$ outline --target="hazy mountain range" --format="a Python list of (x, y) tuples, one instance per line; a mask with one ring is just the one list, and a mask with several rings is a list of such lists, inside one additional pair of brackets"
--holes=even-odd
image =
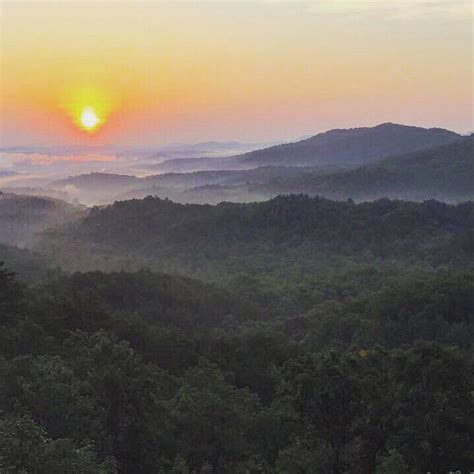
[[(223, 157), (246, 152), (268, 146), (266, 143), (242, 143), (234, 141), (232, 142), (205, 142), (193, 144), (176, 143), (155, 147), (130, 147), (107, 144), (96, 146), (21, 146), (0, 148), (0, 178), (17, 174), (15, 182), (30, 186), (41, 182), (41, 178), (57, 179), (66, 177), (72, 174), (78, 174), (90, 172), (100, 172), (147, 175), (153, 172), (158, 163), (168, 160), (198, 157)], [(0, 179), (0, 186), (4, 185)]]
[(218, 161), (201, 158), (166, 161), (155, 167), (161, 171), (195, 171), (209, 169), (238, 169), (269, 165), (284, 166), (312, 166), (324, 164), (363, 164), (390, 156), (428, 148), (448, 142), (460, 137), (457, 133), (437, 128), (428, 129), (387, 123), (378, 126), (349, 129), (334, 129), (294, 143), (282, 144), (236, 156), (228, 157)]
[[(208, 157), (165, 160), (158, 162), (148, 154), (146, 160), (148, 169), (162, 171), (142, 176), (127, 173), (95, 172), (56, 179), (52, 175), (48, 182), (43, 181), (27, 186), (16, 176), (5, 177), (2, 189), (19, 194), (41, 195), (89, 205), (110, 203), (114, 201), (145, 197), (151, 195), (186, 203), (217, 203), (222, 201), (243, 202), (266, 200), (279, 194), (300, 193), (325, 196), (334, 199), (372, 200), (381, 197), (404, 198), (414, 200), (421, 200), (434, 198), (447, 201), (460, 201), (474, 198), (473, 137), (464, 137), (443, 129), (428, 129), (386, 123), (375, 127), (330, 131), (293, 143), (283, 144), (228, 157)], [(194, 150), (240, 147), (239, 143), (218, 144), (211, 142), (194, 145)], [(170, 150), (184, 149), (184, 145), (177, 144), (168, 146)], [(177, 169), (177, 172), (162, 172), (168, 169)], [(213, 168), (194, 172), (197, 168)]]
[(310, 172), (300, 176), (277, 178), (257, 187), (258, 191), (265, 194), (296, 193), (305, 193), (311, 195), (321, 195), (337, 199), (352, 198), (358, 200), (369, 200), (385, 197), (403, 198), (413, 200), (436, 199), (452, 201), (470, 200), (474, 198), (474, 136), (470, 136), (445, 145), (384, 159), (367, 165), (346, 171), (324, 175)]

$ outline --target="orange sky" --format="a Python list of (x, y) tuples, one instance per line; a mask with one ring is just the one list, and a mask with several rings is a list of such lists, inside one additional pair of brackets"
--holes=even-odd
[[(336, 127), (368, 125), (389, 121), (426, 126), (440, 126), (464, 132), (472, 129), (473, 31), (472, 4), (470, 0), (336, 1), (285, 2), (266, 0), (235, 3), (225, 1), (205, 2), (195, 0), (191, 2), (82, 1), (6, 2), (1, 3), (1, 72), (0, 77), (1, 145), (118, 143), (132, 145), (151, 145), (174, 141), (234, 140), (259, 141), (296, 137)], [(91, 105), (104, 120), (96, 133), (88, 133), (78, 127), (77, 121), (82, 109)]]

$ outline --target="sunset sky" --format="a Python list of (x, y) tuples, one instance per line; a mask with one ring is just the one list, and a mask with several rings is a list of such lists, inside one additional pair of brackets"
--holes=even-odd
[(473, 50), (472, 0), (342, 1), (262, 1), (240, 2), (177, 2), (99, 1), (1, 2), (1, 73), (0, 78), (1, 146), (69, 144), (89, 144), (156, 145), (175, 141), (236, 140), (254, 142), (293, 138), (333, 128), (371, 125), (388, 121), (425, 126), (439, 126), (462, 132), (472, 130)]

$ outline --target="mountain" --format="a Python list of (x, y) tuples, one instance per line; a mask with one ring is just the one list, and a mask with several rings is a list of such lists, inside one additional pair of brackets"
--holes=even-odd
[(134, 176), (118, 174), (94, 172), (92, 173), (82, 174), (55, 181), (49, 184), (49, 188), (65, 193), (69, 196), (69, 200), (78, 200), (82, 203), (90, 205), (113, 201), (116, 195), (132, 189), (140, 184), (140, 178)]
[[(373, 199), (384, 196), (420, 200), (433, 198), (458, 201), (471, 198), (469, 180), (472, 175), (469, 158), (472, 154), (469, 143), (461, 140), (472, 140), (472, 136), (461, 138), (460, 150), (440, 147), (439, 143), (459, 141), (461, 136), (442, 129), (427, 129), (391, 124), (383, 124), (375, 127), (344, 130), (334, 130), (294, 143), (276, 146), (232, 157), (168, 160), (156, 165), (163, 174), (155, 174), (141, 178), (133, 175), (99, 172), (78, 175), (54, 181), (39, 188), (25, 190), (25, 194), (39, 194), (91, 205), (107, 204), (117, 200), (146, 197), (151, 194), (178, 202), (209, 203), (215, 204), (222, 201), (243, 202), (268, 199), (282, 193), (305, 193), (337, 199)], [(21, 188), (4, 188), (11, 192), (21, 192)]]
[(157, 165), (157, 169), (164, 172), (177, 171), (194, 171), (210, 169), (245, 169), (268, 165), (285, 166), (311, 166), (323, 164), (364, 164), (392, 156), (428, 148), (447, 143), (461, 137), (456, 133), (438, 128), (431, 129), (387, 123), (372, 127), (331, 130), (297, 142), (278, 145), (227, 158), (219, 159), (198, 158), (183, 160), (169, 160)]
[(278, 178), (261, 186), (256, 190), (264, 195), (274, 195), (282, 193), (307, 193), (311, 195), (320, 195), (337, 199), (345, 199), (349, 198), (371, 200), (383, 197), (414, 200), (437, 199), (448, 201), (474, 200), (474, 136), (469, 136), (445, 145), (390, 158), (358, 168), (338, 173), (323, 175), (308, 173), (296, 177)]
[(119, 200), (135, 198), (143, 198), (149, 195), (156, 195), (164, 198), (168, 197), (174, 200), (180, 200), (180, 192), (186, 189), (204, 185), (224, 182), (233, 177), (236, 179), (239, 172), (235, 171), (212, 171), (181, 174), (177, 173), (158, 175), (153, 175), (141, 178), (133, 176), (105, 173), (92, 173), (79, 175), (56, 181), (50, 184), (49, 189), (69, 194), (69, 200), (76, 199), (83, 203), (91, 205), (106, 204)]
[(48, 186), (42, 187), (27, 187), (21, 186), (19, 187), (9, 186), (2, 188), (5, 193), (11, 193), (16, 195), (45, 197), (63, 201), (68, 202), (72, 200), (70, 194), (66, 191), (59, 189), (55, 189)]
[(318, 163), (365, 163), (387, 157), (392, 155), (405, 153), (431, 147), (451, 141), (459, 137), (456, 133), (437, 128), (428, 129), (401, 125), (389, 123), (385, 123), (371, 128), (335, 129), (295, 143), (280, 145), (248, 153), (237, 158), (240, 163), (259, 165), (269, 164), (278, 165), (288, 164), (299, 165), (306, 165)]
[(261, 201), (283, 194), (305, 194), (322, 196), (332, 199), (374, 200), (383, 197), (421, 201), (428, 199), (436, 199), (448, 202), (460, 202), (474, 199), (474, 136), (462, 138), (445, 145), (388, 158), (367, 165), (352, 168), (340, 166), (298, 167), (282, 167), (270, 166), (241, 171), (213, 171), (182, 174), (166, 174), (152, 179), (161, 179), (162, 183), (180, 182), (184, 189), (179, 193), (164, 189), (156, 190), (151, 188), (125, 194), (122, 198), (142, 198), (148, 195), (167, 197), (179, 202), (208, 203), (215, 204), (223, 201), (242, 202)]
[(245, 170), (204, 171), (185, 173), (169, 173), (142, 178), (140, 186), (117, 196), (115, 200), (120, 200), (136, 198), (141, 199), (150, 195), (170, 199), (176, 202), (187, 203), (204, 203), (216, 204), (223, 201), (238, 202), (248, 202), (261, 200), (266, 197), (258, 192), (253, 192), (257, 187), (277, 178), (287, 178), (299, 176), (310, 169), (316, 174), (321, 174), (333, 172), (343, 167), (313, 167), (309, 168), (297, 167), (285, 167), (267, 166)]
[(270, 144), (260, 143), (243, 143), (235, 141), (225, 142), (209, 141), (192, 144), (180, 143), (173, 143), (159, 147), (156, 151), (156, 155), (151, 155), (150, 158), (155, 156), (160, 157), (178, 158), (179, 157), (186, 158), (199, 156), (200, 157), (228, 156), (246, 152), (261, 148), (265, 146), (270, 146)]
[(218, 157), (212, 158), (206, 157), (182, 158), (166, 159), (160, 163), (156, 163), (153, 167), (153, 172), (166, 173), (181, 173), (216, 170), (239, 170), (252, 168), (252, 164), (239, 163), (234, 157)]
[(26, 196), (0, 192), (0, 243), (5, 243), (23, 246), (31, 245), (37, 237), (38, 234), (47, 229), (63, 225), (71, 222), (79, 217), (83, 214), (83, 209), (73, 206), (62, 201), (49, 198), (33, 196)]
[[(149, 195), (154, 195), (165, 198), (167, 197), (178, 202), (215, 203), (229, 199), (243, 202), (261, 197), (247, 195), (247, 185), (256, 184), (263, 184), (275, 178), (298, 176), (311, 169), (315, 174), (335, 172), (345, 168), (341, 166), (326, 166), (306, 168), (302, 167), (283, 167), (267, 166), (245, 170), (204, 171), (185, 173), (167, 173), (159, 175), (152, 175), (141, 178), (135, 176), (106, 173), (91, 173), (74, 176), (52, 182), (46, 188), (25, 189), (25, 193), (45, 195), (62, 199), (67, 195), (70, 201), (77, 199), (81, 202), (88, 204), (107, 204), (117, 200), (136, 198), (143, 198)], [(213, 191), (221, 186), (228, 186), (232, 189), (236, 189), (237, 193), (227, 192), (220, 194)], [(209, 192), (202, 193), (203, 189), (209, 188)], [(237, 185), (245, 185), (242, 189)]]
[(110, 206), (92, 209), (85, 218), (50, 235), (42, 243), (41, 250), (69, 269), (102, 269), (150, 267), (161, 271), (182, 273), (199, 276), (247, 270), (258, 271), (263, 268), (286, 273), (295, 264), (312, 272), (326, 258), (354, 258), (369, 262), (395, 258), (401, 261), (416, 261), (437, 264), (454, 259), (462, 265), (469, 262), (467, 256), (472, 250), (472, 231), (474, 227), (474, 203), (466, 203), (454, 206), (432, 201), (421, 203), (384, 200), (360, 204), (332, 201), (304, 196), (282, 196), (266, 202), (249, 204), (183, 205), (156, 198), (118, 202)]
[(92, 205), (112, 203), (116, 200), (121, 200), (133, 198), (143, 198), (149, 195), (156, 195), (164, 198), (168, 197), (174, 200), (180, 200), (180, 192), (186, 189), (204, 185), (225, 182), (233, 178), (237, 179), (239, 171), (210, 171), (212, 172), (180, 173), (172, 173), (160, 175), (153, 175), (141, 178), (133, 176), (104, 173), (92, 173), (79, 175), (52, 182), (47, 188), (57, 192), (67, 193), (70, 200), (77, 199), (83, 203)]

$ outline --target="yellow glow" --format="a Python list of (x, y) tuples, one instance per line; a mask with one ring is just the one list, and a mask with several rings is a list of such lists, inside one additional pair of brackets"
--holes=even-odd
[[(51, 141), (157, 143), (168, 141), (232, 140), (238, 138), (257, 142), (310, 134), (327, 129), (372, 125), (388, 121), (428, 126), (438, 126), (466, 131), (472, 129), (472, 11), (467, 0), (388, 0), (384, 2), (356, 0), (216, 2), (182, 2), (124, 2), (108, 1), (68, 2), (31, 2), (2, 2), (0, 24), (2, 35), (0, 61), (0, 134), (2, 145), (38, 140)], [(86, 107), (92, 108), (99, 122), (89, 129), (80, 121)]]
[(91, 107), (86, 107), (82, 112), (80, 120), (81, 124), (83, 128), (89, 131), (95, 130), (100, 123), (100, 119), (97, 116), (95, 112)]
[(92, 133), (98, 131), (106, 122), (111, 111), (111, 102), (101, 90), (87, 86), (72, 89), (63, 93), (62, 104), (65, 111), (79, 128), (87, 132)]

